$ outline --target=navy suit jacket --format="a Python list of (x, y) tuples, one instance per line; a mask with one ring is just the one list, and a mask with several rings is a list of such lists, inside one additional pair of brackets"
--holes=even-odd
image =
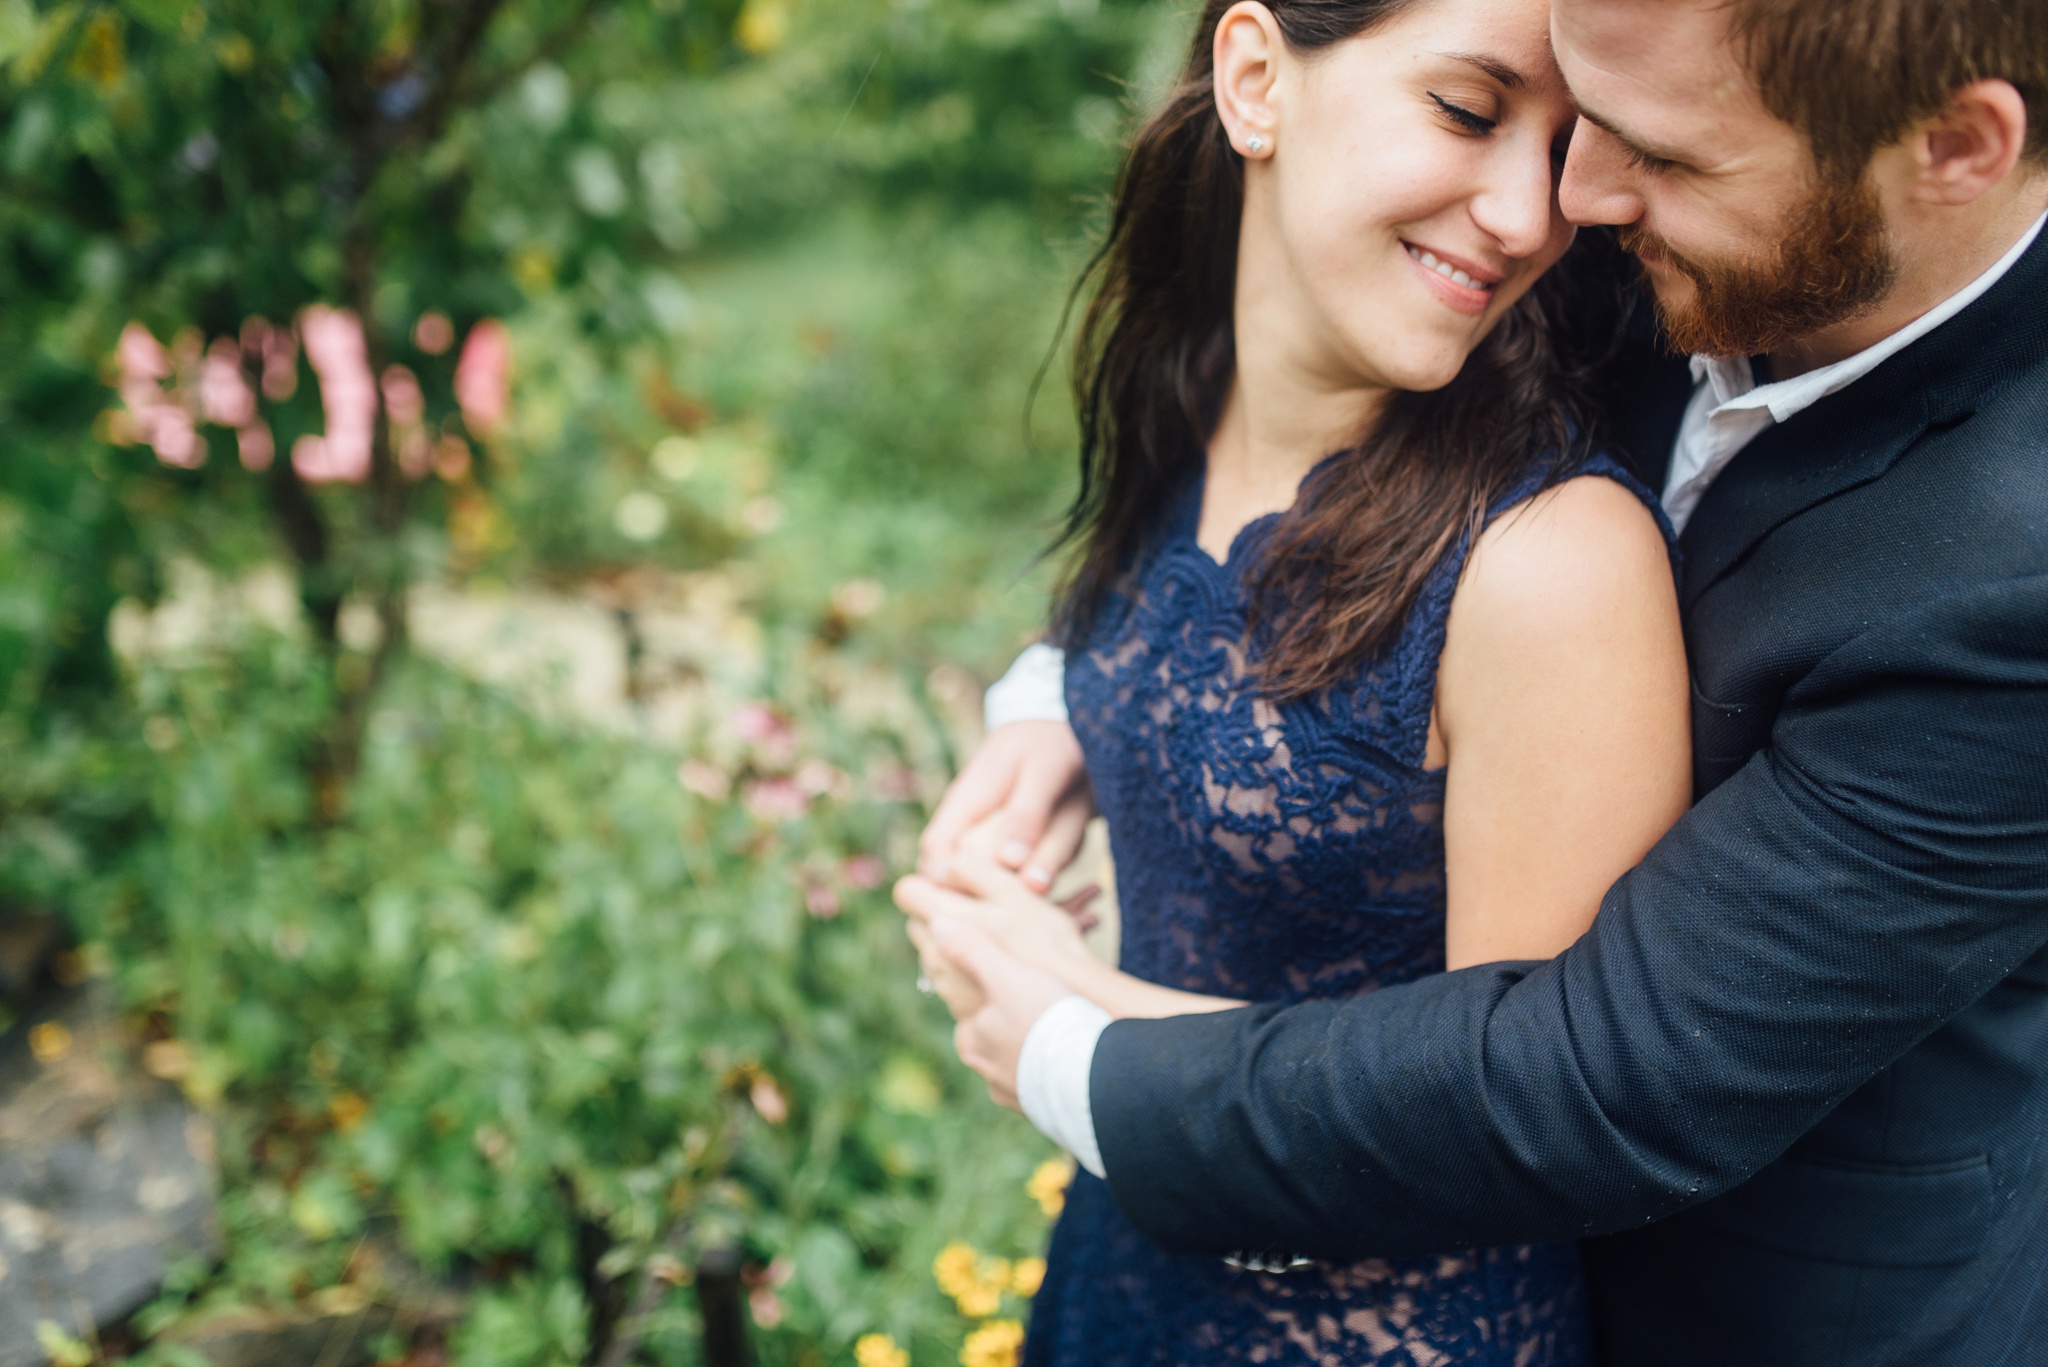
[[(1135, 1224), (1174, 1250), (1272, 1249), (1345, 1259), (1583, 1237), (1600, 1339), (1609, 1367), (2048, 1364), (2048, 234), (2003, 279), (1955, 319), (1747, 447), (1709, 490), (1682, 538), (1681, 603), (1692, 669), (1697, 806), (1607, 895), (1593, 929), (1553, 962), (1489, 964), (1343, 1000), (1109, 1026), (1090, 1076), (1095, 1122), (1113, 1193)], [(1665, 374), (1657, 431), (1667, 447), (1684, 386)]]

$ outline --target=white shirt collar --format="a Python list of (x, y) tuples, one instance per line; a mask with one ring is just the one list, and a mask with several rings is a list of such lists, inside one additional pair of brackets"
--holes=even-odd
[(1767, 409), (1772, 419), (1781, 423), (1867, 374), (1894, 355), (1960, 313), (1993, 286), (2017, 263), (2048, 223), (2048, 215), (2041, 216), (1996, 263), (1966, 287), (1903, 328), (1870, 347), (1837, 363), (1782, 381), (1757, 385), (1749, 357), (1691, 357), (1693, 379), (1712, 385), (1716, 410)]

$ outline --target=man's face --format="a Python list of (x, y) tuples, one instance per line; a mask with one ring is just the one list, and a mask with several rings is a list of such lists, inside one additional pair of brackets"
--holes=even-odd
[(1576, 223), (1615, 225), (1625, 246), (1641, 258), (1671, 342), (1682, 350), (1726, 355), (1763, 353), (1857, 315), (1881, 300), (1896, 275), (1879, 202), (1865, 185), (1819, 174), (1804, 136), (1769, 112), (1730, 40), (1727, 9), (1717, 0), (1553, 0), (1552, 36), (1559, 63), (1584, 115), (1573, 136), (1560, 190), (1562, 210)]

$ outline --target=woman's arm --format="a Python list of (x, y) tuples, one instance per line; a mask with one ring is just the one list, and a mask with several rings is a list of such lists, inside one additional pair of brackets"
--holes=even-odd
[(1433, 763), (1446, 762), (1447, 967), (1554, 957), (1590, 927), (1603, 895), (1685, 813), (1691, 794), (1689, 684), (1674, 584), (1665, 542), (1651, 514), (1627, 488), (1607, 478), (1581, 477), (1556, 486), (1497, 519), (1478, 540), (1454, 597), (1440, 666), (1430, 747)]
[[(1635, 496), (1610, 479), (1587, 477), (1566, 482), (1496, 520), (1476, 545), (1454, 599), (1439, 674), (1429, 762), (1447, 765), (1447, 966), (1553, 957), (1585, 933), (1604, 893), (1683, 814), (1690, 797), (1689, 687), (1669, 557), (1656, 522)], [(1072, 918), (984, 855), (964, 854), (952, 864), (949, 887), (919, 875), (900, 881), (895, 900), (913, 919), (912, 935), (935, 978), (947, 969), (921, 927), (944, 915), (975, 925), (1020, 959), (1053, 975), (1115, 1016), (1152, 1018), (1230, 1009), (1244, 1002), (1159, 987), (1106, 966), (1089, 953)]]

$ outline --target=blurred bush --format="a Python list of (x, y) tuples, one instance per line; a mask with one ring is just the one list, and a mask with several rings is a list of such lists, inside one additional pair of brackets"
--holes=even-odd
[[(974, 1328), (979, 1360), (1001, 1360), (1027, 1277), (970, 1302), (940, 1288), (933, 1259), (956, 1241), (1012, 1258), (1035, 1250), (1046, 1218), (1024, 1189), (1046, 1148), (950, 1065), (944, 1014), (922, 997), (885, 890), (951, 761), (970, 670), (998, 668), (1043, 610), (1035, 554), (1065, 491), (1071, 439), (1056, 363), (1030, 433), (1023, 416), (1132, 108), (1175, 58), (1180, 16), (1163, 6), (1083, 1), (357, 0), (0, 4), (0, 424), (0, 913), (52, 909), (68, 919), (86, 964), (116, 980), (151, 1065), (220, 1117), (230, 1255), (223, 1268), (190, 1270), (137, 1325), (147, 1334), (220, 1305), (292, 1303), (366, 1276), (365, 1247), (396, 1247), (469, 1297), (451, 1349), (465, 1363), (594, 1361), (637, 1288), (680, 1286), (698, 1249), (735, 1241), (747, 1251), (752, 1318), (768, 1362), (951, 1363)], [(629, 637), (647, 586), (701, 581), (724, 595), (745, 665), (682, 668), (683, 721), (650, 726), (629, 638), (623, 723), (595, 724), (462, 677), (414, 630), (419, 587), (563, 594), (613, 606)], [(192, 580), (285, 584), (279, 611), (198, 632), (191, 648), (111, 648), (109, 626), (210, 609), (171, 590)], [(363, 469), (335, 465), (340, 364), (371, 377)], [(694, 1361), (693, 1300), (682, 1289), (655, 1297), (645, 1359)], [(360, 327), (361, 361), (310, 365), (331, 317)], [(510, 393), (495, 412), (474, 355), (507, 343)], [(163, 373), (122, 382), (122, 338)]]

